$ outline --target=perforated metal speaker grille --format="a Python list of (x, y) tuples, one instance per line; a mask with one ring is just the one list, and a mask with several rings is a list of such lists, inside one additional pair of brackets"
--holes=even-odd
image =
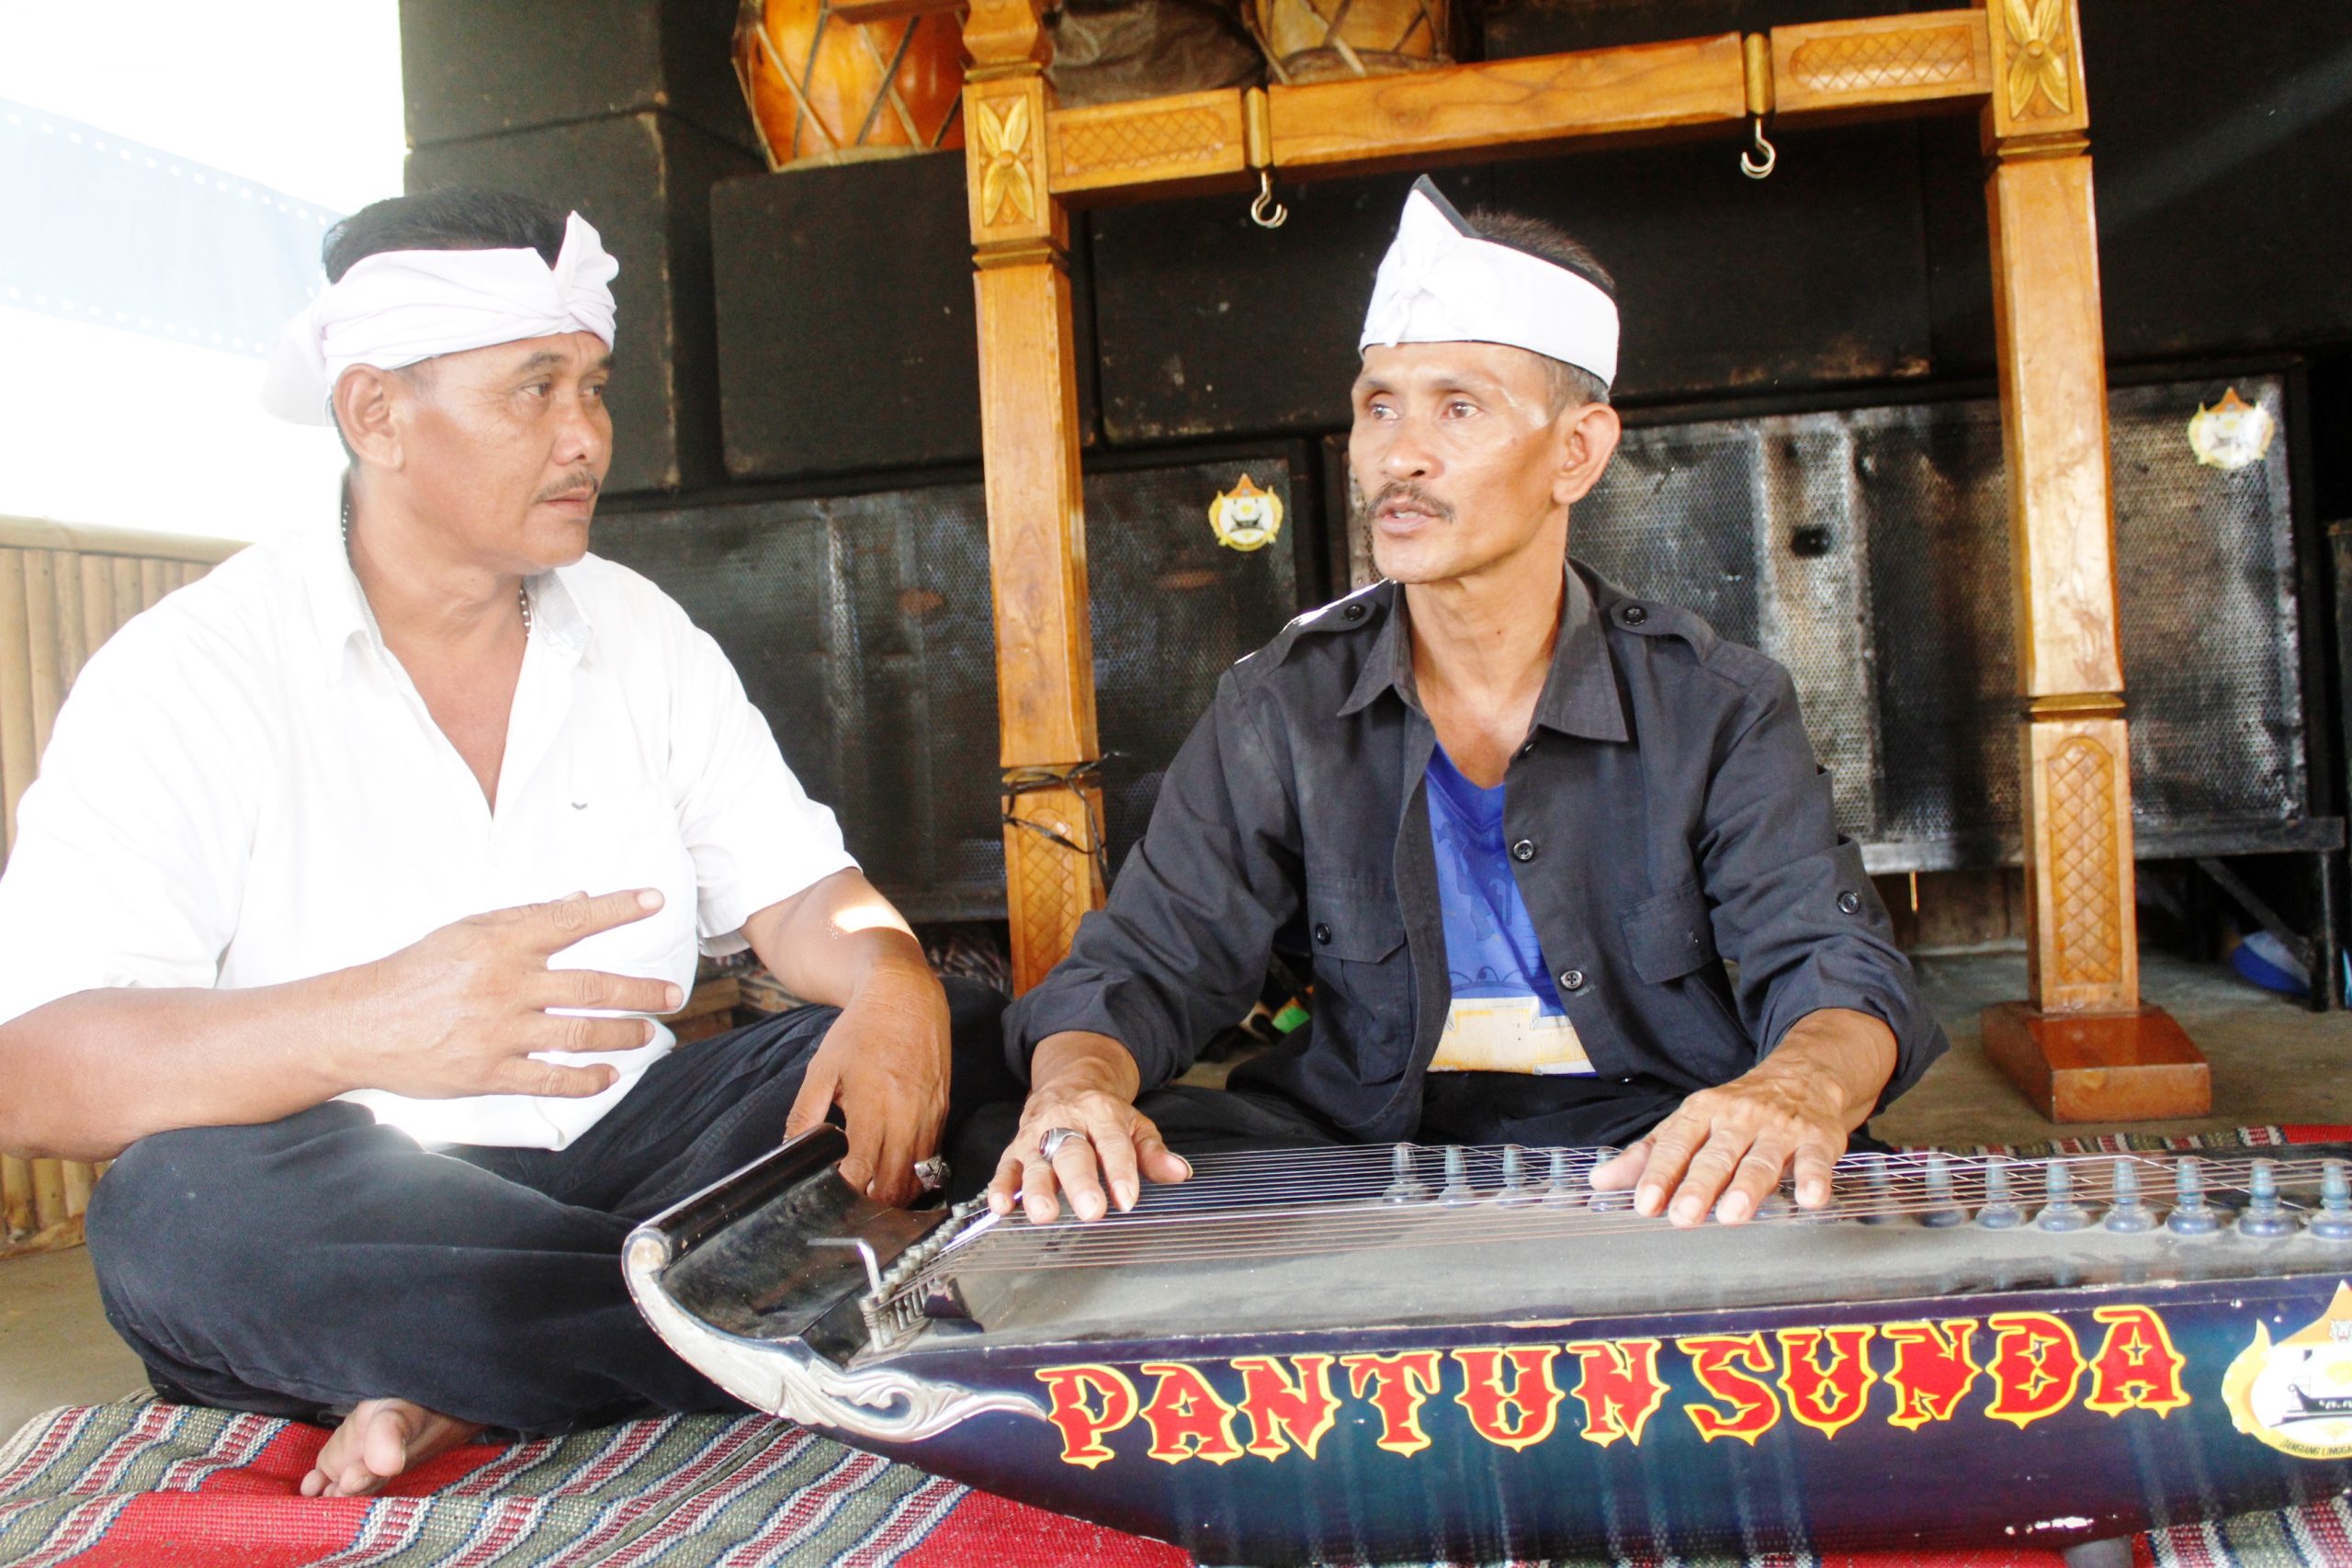
[[(806, 789), (837, 811), (851, 849), (875, 883), (917, 919), (979, 919), (1004, 911), (993, 630), (983, 493), (978, 485), (951, 485), (828, 500), (795, 500), (603, 514), (594, 527), (594, 549), (651, 577), (721, 644)], [(1103, 766), (1107, 833), (1114, 868), (1146, 822), (1159, 774), (1232, 662), (1272, 637), (1298, 608), (1295, 534), (1253, 553), (1216, 545), (1205, 508), (1244, 473), (1291, 504), (1290, 462), (1278, 451), (1237, 461), (1088, 475), (1085, 484), (1100, 739), (1114, 755)]]
[[(2015, 859), (2019, 833), (2017, 682), (2007, 499), (1997, 404), (1977, 400), (1632, 430), (1604, 482), (1574, 513), (1571, 551), (1630, 590), (1700, 609), (1724, 636), (1759, 646), (1791, 668), (1820, 759), (1833, 773), (1841, 823), (1877, 870), (1928, 869)], [(2258, 376), (2236, 383), (2282, 430), (2260, 462), (2230, 473), (2197, 463), (2186, 423), (2215, 389), (2192, 382), (2117, 389), (2109, 406), (2120, 599), (2140, 853), (2149, 856), (2298, 848), (2310, 791), (2283, 381)]]

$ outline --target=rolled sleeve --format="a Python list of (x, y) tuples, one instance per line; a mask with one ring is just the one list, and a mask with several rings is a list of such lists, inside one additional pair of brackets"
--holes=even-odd
[(842, 870), (856, 869), (831, 809), (809, 797), (785, 761), (764, 717), (749, 700), (734, 668), (714, 640), (680, 615), (674, 647), (676, 699), (669, 774), (682, 836), (695, 865), (697, 888), (697, 934), (705, 952), (722, 955), (743, 948), (742, 928), (751, 916)]
[(1860, 847), (1838, 831), (1830, 777), (1815, 762), (1789, 674), (1775, 665), (1741, 711), (1739, 728), (1709, 784), (1701, 861), (1719, 953), (1738, 965), (1737, 991), (1743, 1021), (1764, 1054), (1774, 1048), (1799, 1020), (1820, 1009), (1849, 1009), (1880, 1018), (1896, 1036), (1897, 1064), (1879, 1103), (1885, 1104), (1914, 1085), (1949, 1043), (1918, 993), (1913, 967), (1894, 940), (1892, 922), (1864, 868)]
[(1120, 1042), (1136, 1057), (1144, 1090), (1159, 1087), (1188, 1069), (1210, 1035), (1245, 1017), (1261, 989), (1275, 931), (1297, 911), (1299, 895), (1299, 829), (1285, 757), (1250, 714), (1249, 695), (1228, 671), (1209, 711), (1195, 727), (1166, 773), (1146, 834), (1123, 865), (1106, 907), (1083, 917), (1069, 956), (1010, 1010), (1006, 1025), (1010, 1063), (1024, 1081), (1037, 1043), (1071, 1030), (1101, 1033)]
[(61, 710), (38, 777), (20, 802), (17, 833), (0, 887), (0, 1022), (81, 991), (120, 987), (209, 987), (216, 983), (243, 893), (246, 851), (253, 837), (258, 767), (267, 747), (246, 710), (220, 701), (218, 682), (200, 691), (193, 678), (213, 653), (198, 640), (163, 636), (159, 617), (132, 623), (89, 660)]

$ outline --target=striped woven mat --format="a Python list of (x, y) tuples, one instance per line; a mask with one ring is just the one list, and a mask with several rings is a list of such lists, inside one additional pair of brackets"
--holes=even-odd
[[(1187, 1552), (964, 1487), (764, 1417), (701, 1416), (636, 1422), (552, 1439), (464, 1446), (417, 1469), (376, 1498), (302, 1499), (296, 1489), (327, 1435), (315, 1426), (145, 1401), (55, 1410), (0, 1445), (0, 1568), (586, 1568), (817, 1565), (865, 1568), (1191, 1568)], [(2341, 1497), (2296, 1509), (2154, 1533), (2134, 1542), (2134, 1562), (2151, 1568), (2352, 1567), (2352, 1507)], [(1742, 1559), (1673, 1558), (1672, 1568), (2059, 1568), (2057, 1552), (2006, 1550), (1976, 1552), (1789, 1553)], [(2352, 1141), (2352, 1126), (2247, 1128), (2237, 1135), (2168, 1141), (2137, 1136), (2061, 1141), (2040, 1153)], [(1611, 1568), (1668, 1568), (1664, 1561), (1616, 1560)]]

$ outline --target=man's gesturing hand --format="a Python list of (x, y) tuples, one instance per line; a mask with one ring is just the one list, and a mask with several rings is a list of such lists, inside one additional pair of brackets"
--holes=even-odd
[(549, 969), (548, 958), (585, 938), (642, 919), (662, 908), (662, 894), (648, 889), (566, 898), (473, 916), (441, 928), (380, 961), (349, 972), (367, 998), (352, 1013), (356, 1028), (352, 1042), (355, 1084), (420, 1099), (501, 1093), (579, 1098), (599, 1093), (616, 1080), (614, 1068), (569, 1066), (535, 1059), (533, 1053), (619, 1051), (650, 1043), (655, 1028), (647, 1019), (558, 1016), (551, 1008), (654, 1014), (674, 1011), (684, 999), (673, 983), (581, 969)]
[[(1023, 1108), (1020, 1127), (986, 1191), (992, 1211), (1008, 1214), (1018, 1199), (1034, 1223), (1049, 1223), (1057, 1216), (1063, 1191), (1081, 1222), (1099, 1220), (1113, 1201), (1123, 1213), (1132, 1208), (1140, 1194), (1138, 1177), (1159, 1182), (1182, 1182), (1193, 1174), (1189, 1163), (1168, 1149), (1156, 1126), (1133, 1103), (1139, 1081), (1133, 1057), (1121, 1043), (1105, 1036), (1073, 1032), (1049, 1037), (1039, 1044), (1032, 1064), (1033, 1089)], [(1043, 1156), (1041, 1142), (1057, 1128), (1079, 1134), (1061, 1141), (1050, 1161)]]
[(924, 966), (905, 974), (879, 971), (845, 1004), (809, 1063), (804, 1082), (786, 1122), (788, 1138), (823, 1121), (833, 1103), (841, 1105), (850, 1148), (838, 1168), (844, 1179), (880, 1201), (904, 1206), (923, 1191), (912, 1167), (934, 1153), (947, 1108), (951, 1037), (950, 1016), (944, 990)]
[(1831, 1201), (1832, 1168), (1851, 1131), (1866, 1120), (1896, 1066), (1896, 1044), (1892, 1031), (1875, 1017), (1849, 1010), (1821, 1010), (1797, 1021), (1764, 1062), (1730, 1083), (1694, 1093), (1651, 1133), (1592, 1172), (1592, 1186), (1604, 1191), (1635, 1186), (1635, 1209), (1645, 1216), (1664, 1213), (1678, 1226), (1696, 1225), (1713, 1208), (1720, 1223), (1737, 1224), (1749, 1219), (1787, 1172), (1793, 1172), (1799, 1206), (1820, 1209)]

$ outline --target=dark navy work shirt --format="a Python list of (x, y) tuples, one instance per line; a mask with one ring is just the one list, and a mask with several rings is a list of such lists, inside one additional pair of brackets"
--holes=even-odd
[[(1529, 739), (1509, 766), (1503, 829), (1515, 878), (1558, 998), (1594, 1067), (1593, 1092), (1684, 1093), (1737, 1077), (1813, 1010), (1849, 1008), (1883, 1019), (1899, 1044), (1887, 1100), (1912, 1085), (1946, 1046), (1852, 842), (1837, 830), (1828, 776), (1816, 764), (1788, 672), (1760, 652), (1721, 639), (1691, 612), (1631, 596), (1575, 563), (1555, 653)], [(1134, 1053), (1147, 1090), (1185, 1071), (1209, 1036), (1245, 1015), (1277, 947), (1312, 962), (1313, 1020), (1233, 1075), (1232, 1085), (1281, 1094), (1350, 1135), (1377, 1141), (1412, 1136), (1452, 998), (1425, 779), (1436, 736), (1414, 695), (1400, 589), (1384, 581), (1303, 617), (1232, 669), (1166, 774), (1148, 831), (1123, 865), (1106, 908), (1083, 918), (1069, 957), (1008, 1012), (1008, 1047), (1021, 1072), (1038, 1040), (1063, 1031), (1098, 1031)]]

